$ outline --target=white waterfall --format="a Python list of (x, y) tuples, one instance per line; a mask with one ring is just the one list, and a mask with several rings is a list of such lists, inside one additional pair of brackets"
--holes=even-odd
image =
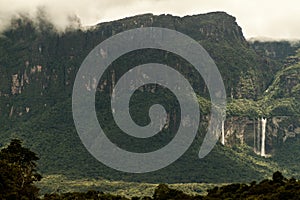
[(261, 121), (258, 117), (257, 122), (257, 133), (256, 144), (257, 150), (256, 148), (257, 152), (260, 152), (261, 148), (261, 144), (260, 146), (261, 142), (261, 136), (260, 138), (261, 132)]
[(262, 118), (261, 120), (262, 126), (261, 130), (262, 129), (261, 147), (261, 156), (266, 156), (265, 151), (265, 141), (266, 137), (265, 139), (266, 135), (265, 137), (266, 132), (266, 128), (267, 118)]
[(254, 117), (253, 122), (253, 149), (255, 153), (257, 151), (256, 144), (256, 127), (255, 129), (256, 125), (256, 122)]
[(222, 125), (221, 130), (222, 136), (221, 141), (222, 145), (225, 145), (225, 135), (224, 124), (224, 120), (222, 120)]

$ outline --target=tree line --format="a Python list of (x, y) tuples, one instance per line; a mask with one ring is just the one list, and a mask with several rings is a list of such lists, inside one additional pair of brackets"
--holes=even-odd
[[(17, 139), (13, 139), (8, 146), (4, 147), (0, 151), (0, 199), (7, 200), (39, 200), (37, 199), (52, 200), (74, 199), (83, 200), (87, 199), (104, 200), (129, 200), (129, 198), (122, 196), (109, 194), (99, 191), (77, 192), (73, 192), (58, 194), (57, 193), (40, 195), (39, 193), (39, 189), (34, 183), (41, 180), (42, 176), (37, 171), (37, 164), (38, 156), (28, 148), (22, 146), (22, 142)], [(199, 195), (190, 195), (178, 190), (169, 188), (167, 184), (159, 184), (156, 188), (152, 197), (147, 196), (141, 197), (132, 197), (131, 200), (204, 200), (231, 199), (270, 199), (274, 200), (278, 199), (299, 199), (300, 195), (300, 181), (293, 178), (287, 179), (278, 171), (273, 174), (272, 180), (266, 179), (258, 183), (254, 181), (248, 184), (244, 183), (236, 183), (210, 189), (207, 191), (207, 195), (203, 196)]]

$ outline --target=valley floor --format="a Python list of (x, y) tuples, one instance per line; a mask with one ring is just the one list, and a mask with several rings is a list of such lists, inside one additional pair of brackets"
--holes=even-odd
[[(40, 182), (36, 184), (38, 188), (41, 188), (40, 195), (47, 194), (57, 193), (58, 194), (62, 193), (75, 192), (86, 192), (90, 190), (100, 191), (111, 194), (116, 195), (124, 196), (130, 198), (136, 196), (152, 196), (156, 188), (159, 184), (118, 181), (112, 181), (104, 179), (79, 179), (75, 180), (69, 179), (62, 175), (49, 175), (44, 177)], [(206, 195), (208, 189), (212, 189), (213, 187), (218, 186), (226, 185), (226, 183), (222, 184), (204, 183), (177, 183), (175, 184), (167, 184), (170, 188), (182, 191), (187, 194), (192, 195)]]

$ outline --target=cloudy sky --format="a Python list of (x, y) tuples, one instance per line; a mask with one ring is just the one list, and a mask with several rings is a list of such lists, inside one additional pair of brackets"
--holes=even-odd
[(214, 11), (224, 11), (236, 17), (238, 23), (242, 28), (246, 38), (257, 37), (268, 37), (280, 39), (284, 38), (289, 39), (300, 39), (300, 0), (0, 0), (0, 29), (9, 23), (10, 18), (20, 12), (29, 13), (32, 17), (36, 17), (37, 9), (43, 7), (47, 12), (52, 21), (57, 27), (61, 28), (65, 27), (68, 22), (68, 16), (75, 14), (80, 17), (81, 21), (84, 25), (92, 25), (100, 22), (113, 20), (144, 13), (163, 14), (171, 14), (179, 16), (198, 14)]

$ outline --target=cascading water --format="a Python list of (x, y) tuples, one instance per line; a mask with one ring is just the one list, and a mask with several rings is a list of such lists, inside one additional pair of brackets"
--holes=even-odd
[(262, 126), (261, 130), (262, 129), (261, 147), (261, 156), (266, 156), (265, 151), (265, 143), (266, 135), (265, 137), (266, 132), (266, 128), (267, 118), (262, 118), (261, 120)]
[(222, 120), (222, 125), (221, 130), (222, 136), (221, 141), (222, 145), (225, 145), (225, 135), (224, 124), (224, 120)]

